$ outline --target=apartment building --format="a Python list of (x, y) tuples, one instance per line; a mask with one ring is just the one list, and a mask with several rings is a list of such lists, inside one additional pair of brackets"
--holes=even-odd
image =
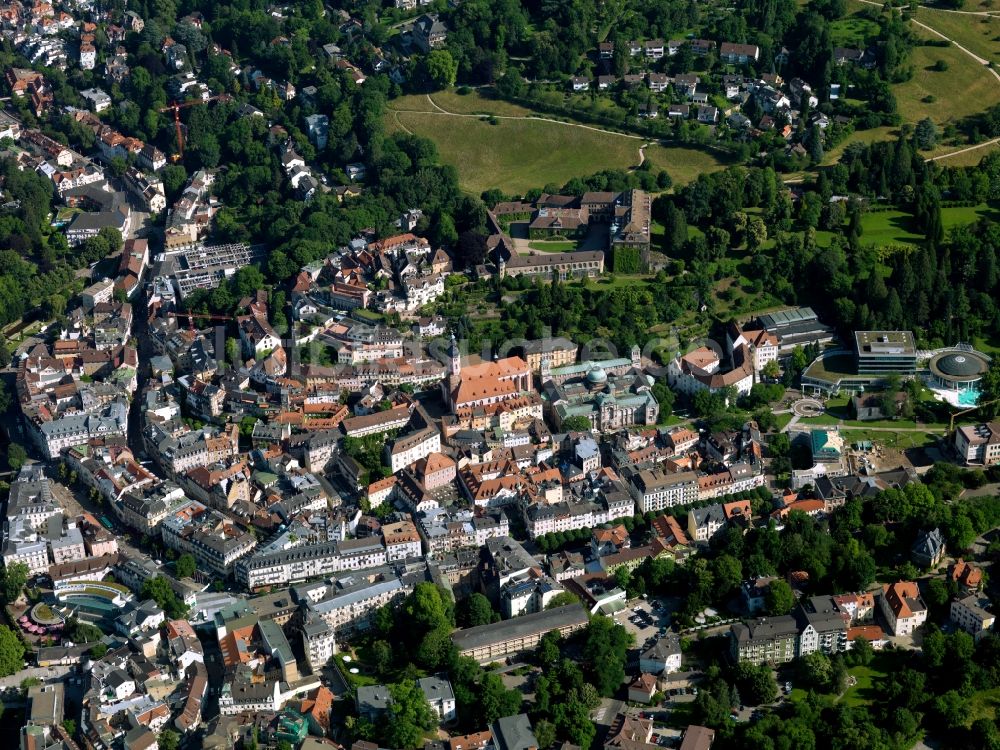
[(640, 512), (644, 513), (661, 511), (667, 508), (693, 503), (698, 499), (699, 484), (695, 472), (685, 471), (672, 473), (650, 470), (630, 472), (628, 490), (632, 496)]
[(749, 661), (757, 665), (764, 664), (782, 664), (792, 661), (798, 654), (799, 625), (795, 618), (789, 615), (775, 617), (763, 618), (733, 624), (730, 629), (731, 654), (734, 661)]
[(974, 637), (977, 642), (992, 630), (996, 618), (994, 614), (986, 609), (989, 600), (983, 600), (973, 594), (963, 597), (957, 598), (951, 602), (950, 613), (951, 620), (960, 628)]
[(587, 611), (578, 604), (570, 604), (513, 619), (456, 631), (452, 635), (452, 640), (461, 655), (470, 657), (482, 665), (502, 660), (508, 656), (529, 651), (537, 647), (542, 637), (547, 633), (556, 631), (565, 637), (585, 627), (589, 620)]

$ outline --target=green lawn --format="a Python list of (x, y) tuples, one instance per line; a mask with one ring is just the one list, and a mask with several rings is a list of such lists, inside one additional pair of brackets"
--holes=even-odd
[(837, 425), (840, 420), (838, 417), (828, 414), (823, 414), (813, 417), (804, 417), (800, 418), (797, 424), (808, 426), (830, 426)]
[(840, 432), (846, 444), (867, 441), (877, 442), (887, 447), (902, 450), (917, 447), (922, 447), (933, 444), (936, 439), (935, 435), (923, 432), (907, 431), (895, 432), (879, 430), (868, 430), (860, 428), (854, 429), (845, 429)]
[[(957, 153), (966, 147), (959, 145), (953, 145), (937, 149), (929, 154), (935, 156), (941, 155), (945, 157), (936, 162), (942, 167), (960, 167), (977, 166), (986, 155), (1000, 148), (1000, 144), (993, 143), (973, 150)], [(949, 153), (955, 153), (955, 156), (948, 156)]]
[[(899, 112), (907, 122), (915, 122), (929, 116), (939, 126), (982, 111), (1000, 102), (1000, 84), (985, 67), (978, 64), (964, 52), (953, 46), (945, 48), (918, 46), (913, 48), (910, 61), (914, 69), (914, 75), (910, 80), (894, 87)], [(948, 71), (939, 72), (930, 69), (939, 59), (948, 64)], [(938, 38), (916, 26), (915, 33), (924, 38)], [(923, 101), (928, 96), (934, 96), (934, 102)]]
[[(1000, 101), (1000, 84), (990, 72), (957, 47), (936, 47), (914, 46), (909, 61), (914, 70), (914, 75), (909, 81), (893, 86), (899, 111), (905, 122), (916, 122), (926, 117), (933, 119), (939, 126), (982, 111)], [(973, 52), (992, 60), (996, 55), (981, 53), (985, 50), (981, 45), (997, 46), (986, 39), (986, 33), (976, 27), (978, 18), (954, 15), (922, 8), (917, 12), (920, 22), (937, 29), (947, 37), (956, 39)], [(920, 27), (912, 26), (912, 30), (918, 39), (940, 40), (940, 37)], [(868, 11), (874, 7), (852, 0), (848, 0), (849, 12)], [(948, 64), (948, 71), (939, 72), (929, 69), (939, 60)], [(934, 101), (923, 101), (932, 96)], [(993, 27), (992, 22), (982, 25)], [(942, 21), (941, 16), (950, 16)], [(970, 42), (976, 49), (965, 43)]]
[(671, 427), (680, 424), (687, 423), (688, 420), (671, 413), (671, 414), (660, 420), (657, 424), (658, 427)]
[(914, 18), (920, 22), (938, 31), (982, 58), (995, 61), (1000, 60), (1000, 18), (990, 17), (971, 17), (926, 7), (920, 7)]
[(835, 21), (830, 24), (831, 40), (834, 46), (853, 47), (864, 48), (871, 39), (877, 37), (879, 30), (878, 26), (875, 22), (857, 15), (852, 16)]
[(557, 240), (536, 240), (528, 243), (531, 249), (543, 252), (569, 252), (577, 249), (577, 243), (573, 241)]
[(840, 701), (851, 707), (857, 707), (870, 704), (874, 697), (874, 681), (887, 675), (877, 665), (879, 660), (874, 660), (870, 666), (856, 666), (849, 669), (848, 673), (856, 679), (856, 684), (848, 688), (841, 697)]
[(777, 422), (777, 430), (779, 431), (783, 429), (791, 420), (793, 418), (793, 414), (789, 413), (775, 415)]
[(822, 164), (826, 166), (836, 164), (847, 147), (853, 143), (862, 143), (866, 145), (879, 141), (884, 141), (896, 138), (899, 133), (899, 129), (889, 126), (856, 131), (835, 147), (825, 152)]
[(431, 98), (438, 107), (447, 111), (456, 113), (477, 114), (483, 113), (506, 116), (526, 116), (531, 114), (531, 110), (516, 104), (484, 95), (475, 89), (468, 94), (460, 95), (454, 89), (432, 93)]
[(991, 356), (1000, 355), (1000, 342), (991, 342), (981, 337), (975, 339), (974, 344), (976, 349)]
[(984, 219), (989, 219), (993, 221), (1000, 219), (1000, 212), (995, 207), (985, 204), (969, 207), (946, 207), (942, 209), (942, 225), (946, 229), (959, 225), (971, 224)]
[[(572, 123), (554, 122), (530, 117), (530, 110), (474, 92), (464, 95), (446, 91), (432, 94), (433, 103), (424, 95), (410, 95), (391, 100), (385, 126), (389, 132), (412, 132), (436, 141), (442, 160), (456, 165), (463, 188), (475, 195), (490, 187), (497, 187), (511, 194), (519, 194), (549, 183), (563, 184), (573, 177), (586, 176), (604, 169), (631, 169), (638, 165), (641, 139), (620, 134), (589, 129)], [(666, 169), (676, 185), (684, 185), (703, 173), (721, 169), (725, 164), (722, 157), (705, 150), (654, 144), (645, 148), (645, 157), (654, 170)], [(498, 119), (491, 125), (485, 118), (451, 117), (441, 111), (459, 114), (489, 114), (520, 119)]]
[(717, 155), (707, 151), (698, 149), (654, 144), (645, 148), (645, 156), (654, 171), (662, 169), (667, 171), (671, 177), (675, 186), (684, 185), (696, 179), (700, 174), (713, 172), (722, 169), (728, 165), (726, 159), (721, 155)]
[(923, 241), (923, 236), (912, 229), (913, 218), (909, 213), (898, 210), (889, 210), (864, 214), (862, 218), (862, 242), (867, 245), (885, 246), (890, 245), (913, 244)]
[[(923, 236), (915, 229), (912, 215), (902, 210), (893, 209), (868, 213), (862, 217), (863, 234), (861, 239), (863, 243), (882, 247), (898, 245), (916, 245), (923, 241)], [(946, 230), (956, 226), (974, 223), (986, 217), (997, 221), (998, 213), (996, 209), (986, 204), (981, 204), (976, 206), (948, 207), (942, 208), (942, 225)]]
[(856, 374), (856, 362), (853, 354), (840, 354), (830, 355), (821, 360), (817, 359), (806, 368), (805, 375), (817, 377), (828, 380), (833, 380), (838, 377)]
[(510, 194), (522, 194), (530, 189), (550, 183), (561, 185), (575, 177), (585, 176), (604, 169), (627, 169), (637, 165), (639, 140), (555, 123), (533, 120), (499, 120), (495, 125), (480, 119), (451, 117), (434, 113), (389, 112), (388, 126), (392, 131), (394, 122), (406, 130), (436, 141), (442, 161), (456, 165), (462, 188), (477, 195), (487, 189), (496, 187)]

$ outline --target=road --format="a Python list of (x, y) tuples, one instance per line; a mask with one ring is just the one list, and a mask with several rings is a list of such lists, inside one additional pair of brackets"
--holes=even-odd
[[(132, 336), (136, 343), (139, 364), (137, 376), (137, 389), (131, 404), (128, 417), (128, 444), (137, 460), (146, 454), (142, 446), (142, 426), (141, 413), (143, 401), (142, 395), (146, 385), (149, 373), (148, 363), (153, 353), (148, 334), (147, 301), (145, 289), (140, 287), (139, 292), (132, 304), (133, 308)], [(151, 254), (154, 250), (150, 246)]]
[(37, 678), (46, 682), (53, 682), (62, 681), (67, 675), (73, 671), (73, 666), (55, 666), (46, 668), (38, 667), (30, 667), (7, 677), (0, 678), (0, 690), (12, 687), (19, 687), (23, 680), (30, 678)]

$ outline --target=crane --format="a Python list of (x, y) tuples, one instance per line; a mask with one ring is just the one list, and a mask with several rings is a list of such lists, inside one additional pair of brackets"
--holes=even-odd
[(180, 110), (201, 104), (206, 104), (212, 101), (221, 101), (226, 102), (232, 100), (228, 94), (220, 94), (206, 99), (196, 99), (183, 102), (174, 101), (169, 105), (158, 110), (161, 113), (172, 112), (174, 118), (175, 132), (178, 148), (178, 152), (170, 156), (172, 162), (176, 163), (183, 157), (184, 149), (184, 141), (180, 119)]
[(954, 434), (955, 428), (955, 422), (956, 418), (976, 411), (984, 406), (997, 403), (1000, 399), (994, 399), (980, 403), (978, 403), (973, 407), (953, 413), (950, 418), (948, 432), (949, 437)]

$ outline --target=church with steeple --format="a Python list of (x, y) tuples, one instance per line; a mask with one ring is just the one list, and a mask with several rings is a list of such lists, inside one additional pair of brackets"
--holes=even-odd
[(518, 356), (509, 357), (463, 366), (461, 353), (456, 338), (452, 336), (448, 352), (448, 376), (442, 382), (442, 396), (454, 414), (461, 410), (498, 404), (520, 397), (531, 389), (531, 370), (526, 361)]

